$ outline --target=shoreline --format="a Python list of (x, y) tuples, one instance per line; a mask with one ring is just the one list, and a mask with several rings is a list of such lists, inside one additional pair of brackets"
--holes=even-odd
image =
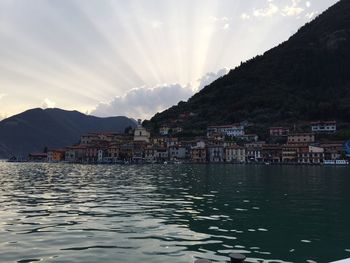
[(51, 162), (29, 161), (11, 161), (4, 159), (0, 161), (0, 162), (13, 163), (19, 163), (42, 164), (64, 164), (77, 165), (75, 164), (90, 166), (132, 166), (130, 165), (139, 166), (162, 165), (196, 165), (200, 166), (209, 165), (222, 165), (253, 166), (303, 166), (336, 167), (350, 167), (350, 164), (334, 164), (314, 163), (316, 164), (308, 163), (285, 163), (281, 162), (277, 163), (265, 163), (261, 162), (249, 163), (240, 163), (218, 162), (204, 162), (200, 163), (196, 162), (181, 162), (177, 163), (173, 162), (161, 162), (149, 163), (145, 162), (143, 163), (137, 162), (115, 163), (108, 163), (100, 162), (102, 163), (80, 162)]

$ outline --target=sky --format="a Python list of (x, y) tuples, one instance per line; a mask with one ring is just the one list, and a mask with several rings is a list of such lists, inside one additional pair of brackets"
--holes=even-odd
[(56, 107), (71, 110), (78, 110), (85, 113), (103, 117), (124, 115), (135, 118), (149, 118), (158, 112), (189, 98), (196, 92), (216, 79), (226, 74), (228, 70), (286, 40), (303, 25), (334, 4), (338, 0), (31, 0), (0, 0), (0, 119), (37, 107), (48, 108)]

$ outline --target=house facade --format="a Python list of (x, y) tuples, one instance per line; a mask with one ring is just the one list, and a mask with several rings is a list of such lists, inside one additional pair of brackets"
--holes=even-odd
[(159, 130), (159, 134), (163, 136), (168, 135), (170, 130), (170, 128), (166, 126), (162, 126)]
[(269, 129), (269, 133), (271, 137), (279, 137), (288, 136), (289, 132), (289, 128), (283, 127), (270, 127)]
[(51, 163), (52, 161), (52, 163), (64, 161), (65, 157), (65, 150), (63, 149), (52, 149), (54, 150), (49, 150), (47, 154), (47, 161)]
[(337, 130), (337, 125), (336, 121), (317, 121), (315, 122), (311, 122), (310, 124), (312, 133), (335, 133)]
[(139, 118), (137, 127), (135, 128), (134, 135), (134, 141), (137, 142), (142, 141), (140, 142), (145, 142), (149, 143), (150, 141), (150, 133), (143, 127), (140, 119)]
[(262, 156), (263, 162), (268, 163), (280, 163), (282, 160), (282, 146), (278, 144), (266, 144), (262, 146)]
[(220, 145), (211, 145), (207, 146), (207, 158), (209, 162), (214, 163), (221, 163), (225, 161), (225, 155), (224, 146)]
[(308, 146), (306, 145), (308, 144), (286, 144), (282, 146), (282, 162), (287, 163), (297, 163), (298, 161), (298, 155), (301, 150), (302, 149)]
[(301, 148), (299, 152), (298, 153), (298, 163), (301, 164), (319, 164), (323, 163), (324, 159), (324, 149), (320, 147), (310, 146), (302, 148)]
[(312, 133), (297, 133), (293, 134), (289, 134), (288, 137), (287, 143), (290, 144), (305, 144), (314, 143), (315, 141), (315, 135)]
[(261, 142), (247, 143), (245, 144), (246, 152), (246, 161), (249, 162), (261, 162), (262, 160), (262, 148), (266, 143), (263, 141), (259, 141)]
[(244, 163), (246, 159), (246, 151), (244, 147), (240, 146), (236, 145), (238, 146), (230, 146), (225, 148), (225, 158), (226, 162), (231, 163)]
[(196, 146), (192, 147), (190, 152), (191, 160), (192, 163), (206, 163), (207, 161), (206, 148), (204, 147), (199, 146)]
[(186, 159), (187, 150), (186, 147), (177, 145), (172, 145), (168, 147), (169, 152), (169, 156), (170, 160), (181, 160)]
[(244, 126), (240, 124), (234, 124), (230, 125), (214, 126), (209, 126), (207, 129), (207, 137), (210, 137), (215, 134), (221, 134), (228, 137), (234, 137), (243, 136), (245, 133)]

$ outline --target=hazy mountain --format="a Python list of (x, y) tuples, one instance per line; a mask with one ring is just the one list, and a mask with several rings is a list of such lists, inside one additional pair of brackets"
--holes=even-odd
[[(342, 0), (330, 8), (314, 20), (303, 27), (287, 41), (259, 56), (244, 63), (196, 94), (186, 102), (181, 102), (177, 105), (161, 113), (156, 114), (147, 125), (156, 129), (163, 124), (173, 123), (177, 120), (181, 120), (176, 124), (183, 127), (190, 132), (195, 132), (204, 128), (209, 124), (222, 124), (248, 120), (261, 127), (280, 124), (289, 124), (301, 121), (322, 119), (326, 120), (335, 119), (344, 123), (350, 123), (350, 0)], [(181, 118), (181, 113), (193, 113), (190, 118)]]
[(39, 108), (29, 110), (1, 121), (0, 124), (0, 158), (6, 158), (12, 155), (24, 155), (34, 151), (42, 151), (44, 147), (62, 147), (71, 145), (78, 142), (82, 134), (89, 132), (101, 131), (110, 132), (124, 132), (124, 129), (129, 126), (136, 127), (135, 121), (126, 117), (120, 117), (100, 118), (83, 114), (76, 111), (67, 111), (59, 109), (40, 109)]

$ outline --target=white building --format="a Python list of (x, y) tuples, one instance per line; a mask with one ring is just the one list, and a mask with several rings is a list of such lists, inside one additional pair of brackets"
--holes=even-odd
[(219, 145), (211, 145), (207, 147), (207, 154), (208, 160), (212, 163), (219, 163), (224, 162), (225, 153), (224, 148), (223, 146)]
[(159, 130), (159, 134), (164, 136), (169, 134), (170, 128), (165, 126), (161, 127)]
[(134, 141), (140, 141), (149, 143), (150, 139), (150, 133), (142, 126), (141, 121), (139, 118), (137, 127), (135, 128), (134, 135)]
[(98, 151), (98, 155), (97, 160), (98, 162), (102, 162), (103, 161), (104, 153), (103, 155), (103, 150), (99, 149)]
[(261, 141), (259, 142), (249, 143), (245, 144), (245, 149), (246, 161), (249, 162), (258, 162), (262, 161), (262, 149), (264, 145), (266, 145), (267, 144), (263, 141)]
[(157, 162), (163, 162), (168, 160), (169, 158), (169, 153), (167, 148), (155, 147), (145, 148), (145, 158), (146, 162), (152, 162), (150, 163)]
[(225, 148), (225, 152), (226, 162), (233, 163), (244, 163), (246, 160), (246, 152), (244, 147), (238, 146), (232, 146)]
[(312, 132), (319, 133), (335, 133), (337, 129), (336, 122), (337, 121), (318, 121), (316, 122), (311, 122), (311, 128)]
[(207, 129), (207, 136), (210, 137), (216, 134), (221, 134), (230, 137), (236, 137), (245, 135), (244, 126), (240, 124), (233, 124), (231, 125), (213, 126), (209, 126)]
[(185, 159), (186, 157), (187, 151), (186, 147), (182, 146), (174, 145), (168, 147), (170, 160), (178, 160)]
[(323, 163), (324, 157), (324, 148), (320, 147), (312, 146), (308, 146), (308, 147), (300, 149), (300, 150), (298, 153), (298, 163), (307, 164), (319, 164)]

